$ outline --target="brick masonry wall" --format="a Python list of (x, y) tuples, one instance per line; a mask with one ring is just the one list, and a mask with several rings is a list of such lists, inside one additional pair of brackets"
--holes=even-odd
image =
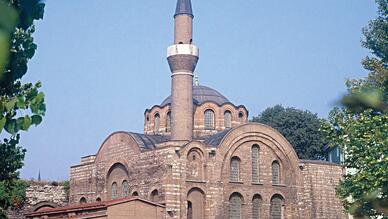
[[(129, 195), (136, 191), (141, 198), (152, 200), (151, 191), (158, 190), (158, 202), (166, 205), (166, 218), (187, 218), (188, 208), (188, 201), (193, 202), (193, 206), (204, 206), (192, 215), (204, 214), (202, 218), (211, 219), (218, 219), (227, 218), (230, 204), (229, 199), (233, 193), (239, 193), (243, 198), (242, 213), (244, 218), (251, 218), (253, 205), (253, 196), (257, 194), (261, 197), (261, 207), (260, 214), (261, 218), (269, 218), (271, 199), (277, 195), (283, 196), (282, 213), (284, 218), (347, 218), (343, 211), (341, 204), (335, 195), (335, 188), (342, 176), (342, 170), (340, 166), (319, 162), (300, 161), (292, 147), (277, 131), (267, 126), (259, 124), (246, 124), (232, 130), (223, 140), (217, 148), (211, 147), (200, 141), (182, 142), (176, 142), (172, 141), (157, 145), (157, 149), (141, 152), (135, 142), (125, 133), (114, 134), (106, 140), (97, 154), (94, 162), (72, 167), (71, 172), (71, 189), (70, 200), (72, 204), (78, 203), (81, 197), (86, 197), (88, 202), (92, 202), (99, 198), (103, 200), (110, 200), (111, 193), (110, 188), (113, 181), (120, 183), (123, 179), (129, 181)], [(256, 143), (259, 147), (259, 183), (252, 182), (252, 147)], [(236, 156), (240, 158), (240, 180), (236, 182), (230, 182), (230, 159)], [(280, 165), (280, 184), (272, 185), (272, 161), (278, 161)], [(117, 163), (123, 164), (124, 168), (115, 169)], [(202, 204), (194, 203), (202, 199)], [(122, 189), (119, 184), (119, 194)]]

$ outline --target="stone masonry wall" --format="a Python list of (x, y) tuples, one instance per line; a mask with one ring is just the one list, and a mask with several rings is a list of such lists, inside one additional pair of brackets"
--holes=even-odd
[(12, 219), (18, 219), (25, 218), (23, 215), (38, 208), (40, 205), (45, 206), (50, 206), (54, 207), (65, 206), (68, 204), (67, 195), (64, 186), (60, 183), (46, 182), (36, 182), (30, 181), (28, 186), (26, 190), (26, 201), (24, 206), (20, 209), (15, 209), (7, 211), (7, 218)]
[(303, 188), (302, 193), (303, 205), (300, 205), (301, 211), (305, 218), (309, 218), (324, 219), (331, 218), (335, 219), (340, 218), (348, 218), (344, 211), (344, 210), (340, 201), (336, 196), (335, 188), (339, 183), (344, 172), (343, 167), (339, 165), (316, 161), (302, 161), (303, 165)]

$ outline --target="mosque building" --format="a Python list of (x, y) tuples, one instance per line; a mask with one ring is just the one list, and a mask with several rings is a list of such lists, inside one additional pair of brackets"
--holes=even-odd
[(285, 137), (274, 129), (266, 125), (248, 122), (248, 111), (245, 106), (233, 103), (221, 93), (210, 87), (201, 85), (195, 80), (194, 73), (200, 56), (198, 46), (194, 44), (192, 27), (194, 16), (190, 0), (178, 0), (174, 17), (175, 26), (174, 43), (167, 50), (167, 59), (171, 72), (171, 95), (159, 104), (144, 111), (144, 134), (124, 131), (115, 132), (106, 138), (95, 155), (81, 158), (80, 164), (71, 167), (69, 206), (62, 208), (48, 208), (26, 215), (30, 218), (161, 218), (188, 219), (248, 219), (269, 218), (273, 219), (302, 218), (342, 219), (347, 217), (340, 201), (336, 196), (335, 188), (343, 176), (343, 168), (339, 165), (323, 161), (301, 160)]

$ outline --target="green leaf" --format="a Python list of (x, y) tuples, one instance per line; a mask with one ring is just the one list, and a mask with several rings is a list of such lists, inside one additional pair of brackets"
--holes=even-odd
[(23, 96), (19, 96), (17, 102), (17, 104), (16, 104), (18, 108), (22, 109), (26, 109), (26, 105), (24, 99), (24, 97)]
[(4, 127), (6, 122), (6, 118), (4, 117), (3, 116), (0, 120), (0, 133), (1, 133)]
[(15, 98), (13, 98), (5, 104), (6, 111), (9, 113), (11, 113), (11, 112), (14, 108), (17, 101), (17, 99)]
[(39, 125), (42, 121), (42, 117), (38, 115), (33, 115), (31, 118), (32, 122), (31, 120), (31, 124), (34, 124), (35, 126)]
[(28, 116), (24, 117), (23, 125), (21, 129), (25, 131), (27, 131), (31, 125), (32, 121), (32, 119), (27, 115)]
[(10, 119), (12, 120), (7, 120), (5, 126), (5, 130), (12, 135), (16, 134), (18, 132), (17, 125), (17, 121), (14, 119)]

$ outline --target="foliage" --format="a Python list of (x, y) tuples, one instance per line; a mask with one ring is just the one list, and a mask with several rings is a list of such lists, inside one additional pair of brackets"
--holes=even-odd
[(64, 181), (63, 184), (64, 190), (66, 194), (66, 200), (69, 200), (70, 194), (70, 182), (68, 181)]
[(20, 131), (27, 131), (31, 125), (39, 125), (42, 121), (46, 108), (44, 101), (44, 94), (38, 90), (41, 86), (40, 81), (34, 84), (30, 83), (22, 84), (21, 79), (27, 72), (27, 66), (28, 62), (34, 55), (37, 47), (32, 36), (35, 31), (34, 20), (38, 20), (43, 18), (44, 8), (45, 4), (39, 0), (0, 0), (0, 133), (8, 133), (9, 137), (0, 142), (0, 174), (1, 192), (0, 211), (18, 203), (22, 196), (15, 196), (15, 194), (23, 194), (18, 180), (18, 171), (23, 165), (24, 156), (26, 151), (19, 145)]
[(321, 159), (323, 156), (323, 148), (324, 144), (319, 129), (323, 121), (317, 117), (319, 116), (308, 111), (304, 111), (293, 108), (285, 108), (280, 105), (276, 105), (276, 106), (268, 108), (262, 112), (259, 116), (253, 118), (253, 122), (257, 122), (266, 124), (278, 130), (293, 146), (300, 159)]
[(357, 218), (388, 218), (388, 104), (388, 16), (388, 0), (375, 0), (379, 8), (379, 14), (377, 18), (369, 23), (367, 27), (363, 29), (364, 37), (363, 46), (371, 50), (375, 57), (366, 57), (363, 62), (364, 68), (369, 71), (368, 77), (356, 80), (348, 80), (346, 84), (348, 89), (348, 94), (343, 98), (342, 102), (344, 106), (333, 109), (329, 116), (329, 122), (323, 125), (322, 129), (326, 134), (327, 140), (333, 145), (340, 145), (345, 153), (345, 160), (344, 164), (347, 169), (347, 174), (337, 189), (337, 193), (343, 202), (346, 209)]
[(6, 181), (12, 179), (16, 179), (18, 176), (17, 170), (18, 170), (23, 167), (23, 162), (26, 150), (22, 148), (22, 147), (18, 145), (19, 141), (19, 135), (11, 136), (10, 140), (6, 139), (0, 145), (0, 182)]
[(0, 181), (0, 214), (0, 218), (6, 218), (5, 214), (1, 209), (5, 209), (9, 208), (13, 209), (17, 209), (21, 208), (24, 204), (26, 196), (26, 189), (28, 185), (27, 183), (21, 180), (14, 180), (10, 181)]

